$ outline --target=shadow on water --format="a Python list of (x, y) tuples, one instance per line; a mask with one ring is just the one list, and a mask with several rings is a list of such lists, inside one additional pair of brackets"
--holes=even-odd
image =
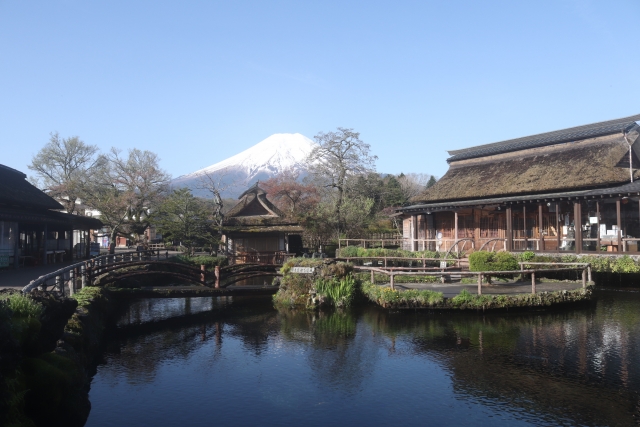
[[(392, 313), (370, 306), (344, 311), (325, 312), (274, 309), (269, 298), (207, 298), (142, 300), (133, 302), (111, 333), (111, 340), (92, 387), (116, 386), (123, 376), (133, 390), (141, 384), (156, 384), (159, 373), (167, 374), (167, 365), (189, 366), (204, 356), (205, 376), (233, 360), (260, 363), (259, 377), (270, 371), (294, 393), (283, 395), (296, 404), (307, 396), (332, 394), (350, 403), (336, 403), (330, 413), (317, 412), (310, 424), (317, 425), (338, 419), (345, 421), (356, 415), (364, 422), (389, 421), (374, 402), (378, 399), (407, 405), (392, 420), (400, 422), (413, 416), (427, 416), (446, 425), (457, 425), (444, 416), (448, 406), (465, 404), (460, 411), (472, 411), (465, 424), (508, 425), (516, 419), (530, 425), (636, 425), (640, 411), (640, 294), (600, 291), (592, 307), (563, 311), (490, 315), (464, 314)], [(279, 419), (295, 421), (291, 414), (280, 413), (272, 401), (256, 395), (248, 412), (270, 413), (275, 424)], [(224, 370), (226, 376), (233, 376), (240, 389), (225, 392), (250, 395), (265, 385), (253, 383), (241, 372)], [(424, 376), (424, 361), (434, 364), (445, 376), (435, 375), (428, 384), (414, 379)], [(196, 393), (209, 393), (196, 388), (201, 378), (192, 377), (189, 383)], [(509, 415), (504, 418), (486, 418), (485, 411)], [(98, 418), (90, 416), (89, 425), (102, 425)], [(290, 357), (288, 365), (277, 364), (284, 355)], [(201, 408), (191, 410), (203, 417), (209, 415)], [(110, 402), (93, 402), (95, 407), (109, 406)], [(424, 394), (428, 387), (433, 388), (428, 400)], [(145, 416), (128, 413), (132, 420)], [(372, 385), (379, 383), (389, 388), (379, 389)], [(126, 386), (120, 386), (123, 392), (133, 392)], [(215, 413), (223, 423), (225, 414)], [(470, 410), (478, 404), (483, 410)], [(454, 396), (446, 398), (449, 388)]]

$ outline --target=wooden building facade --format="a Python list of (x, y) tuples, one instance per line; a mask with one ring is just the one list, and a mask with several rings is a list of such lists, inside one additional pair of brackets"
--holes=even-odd
[(257, 183), (239, 196), (239, 202), (226, 214), (223, 226), (223, 241), (228, 255), (232, 263), (255, 262), (274, 264), (281, 264), (290, 254), (292, 240), (300, 241), (299, 237), (302, 232), (302, 227), (295, 222), (290, 220), (276, 207), (267, 199), (265, 191)]
[(59, 212), (63, 206), (27, 181), (25, 174), (0, 164), (0, 268), (17, 268), (22, 265), (46, 264), (53, 262), (88, 257), (90, 230), (102, 227), (102, 223), (97, 219)]
[(613, 252), (639, 253), (640, 233), (640, 127), (635, 123), (640, 119), (638, 115), (629, 117), (449, 152), (449, 170), (437, 183), (397, 212), (403, 219), (403, 238), (405, 249), (447, 251), (455, 244), (457, 248), (520, 251), (590, 253)]

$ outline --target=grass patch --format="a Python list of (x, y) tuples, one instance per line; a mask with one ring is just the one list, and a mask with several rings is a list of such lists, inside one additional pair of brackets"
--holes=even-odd
[(356, 283), (354, 277), (349, 275), (341, 279), (335, 278), (320, 278), (316, 280), (314, 284), (317, 293), (329, 299), (330, 303), (337, 307), (348, 307), (352, 302), (356, 288)]

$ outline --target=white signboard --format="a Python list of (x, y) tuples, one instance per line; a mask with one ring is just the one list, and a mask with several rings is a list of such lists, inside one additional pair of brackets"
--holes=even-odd
[(447, 266), (447, 261), (441, 261), (440, 264), (440, 268), (446, 268)]
[(313, 274), (315, 269), (312, 267), (292, 267), (291, 272), (291, 273), (304, 274)]

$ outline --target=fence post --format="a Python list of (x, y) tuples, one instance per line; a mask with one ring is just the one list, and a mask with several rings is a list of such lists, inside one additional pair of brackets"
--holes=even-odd
[(159, 262), (160, 256), (160, 251), (158, 248), (157, 253), (157, 259)]
[(587, 267), (588, 271), (588, 282), (591, 283), (592, 281), (592, 273), (591, 266), (589, 263)]
[(219, 288), (220, 286), (220, 266), (218, 265), (216, 265), (214, 271), (216, 279), (215, 282), (215, 288)]
[(81, 284), (81, 288), (83, 288), (87, 286), (87, 269), (86, 264), (82, 264), (81, 269), (82, 280)]
[(201, 267), (201, 272), (200, 279), (202, 284), (205, 284), (205, 276), (206, 266), (204, 265), (199, 266)]
[(75, 291), (76, 270), (74, 269), (73, 269), (69, 271), (69, 279), (68, 283), (69, 287), (69, 295), (72, 296), (74, 295)]
[(587, 273), (586, 268), (583, 268), (582, 275), (582, 282), (583, 288), (586, 288), (586, 279)]
[(478, 295), (482, 295), (482, 287), (483, 275), (481, 272), (478, 276), (478, 292), (477, 290)]
[(375, 284), (375, 275), (373, 270), (370, 270), (371, 278), (371, 283), (374, 284)]
[(165, 257), (167, 260), (169, 256), (168, 251), (167, 249), (165, 253)]
[(396, 289), (394, 287), (394, 275), (392, 272), (390, 275), (390, 286), (392, 290)]
[(65, 294), (62, 277), (59, 275), (55, 277), (55, 279), (56, 287), (60, 290), (63, 296), (65, 295)]
[(535, 272), (534, 270), (531, 274), (532, 290), (532, 294), (535, 294), (536, 292), (535, 274)]

